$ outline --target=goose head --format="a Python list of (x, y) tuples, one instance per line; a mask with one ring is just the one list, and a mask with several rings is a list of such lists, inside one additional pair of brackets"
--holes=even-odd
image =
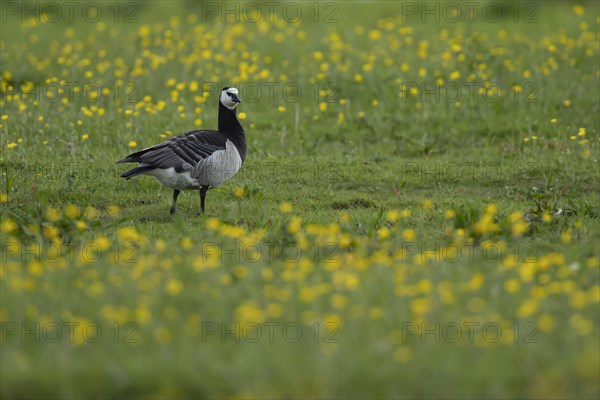
[(237, 104), (241, 102), (238, 96), (238, 89), (231, 87), (226, 87), (222, 89), (220, 97), (220, 103), (224, 105), (227, 109), (233, 110), (236, 108)]

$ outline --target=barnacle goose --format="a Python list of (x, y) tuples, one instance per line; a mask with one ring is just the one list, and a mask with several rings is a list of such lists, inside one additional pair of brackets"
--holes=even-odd
[(201, 211), (204, 212), (207, 189), (215, 188), (232, 177), (240, 170), (245, 158), (247, 145), (244, 131), (236, 116), (236, 105), (241, 102), (238, 96), (238, 89), (231, 87), (224, 87), (220, 95), (218, 118), (218, 130), (201, 130), (191, 131), (172, 138), (163, 143), (150, 147), (129, 155), (115, 163), (124, 163), (135, 162), (140, 163), (137, 167), (122, 174), (121, 177), (128, 179), (143, 174), (152, 176), (163, 185), (173, 189), (173, 198), (170, 214), (176, 213), (176, 202), (181, 190), (199, 190), (201, 206)]

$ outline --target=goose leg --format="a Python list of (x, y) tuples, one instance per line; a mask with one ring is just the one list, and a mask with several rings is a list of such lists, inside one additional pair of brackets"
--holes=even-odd
[(176, 189), (175, 188), (173, 195), (173, 200), (172, 205), (170, 210), (170, 214), (175, 214), (176, 210), (176, 204), (178, 196), (180, 193), (180, 191)]
[(205, 211), (205, 203), (206, 193), (208, 189), (208, 186), (201, 186), (200, 189), (200, 193), (201, 209), (201, 213), (204, 213)]

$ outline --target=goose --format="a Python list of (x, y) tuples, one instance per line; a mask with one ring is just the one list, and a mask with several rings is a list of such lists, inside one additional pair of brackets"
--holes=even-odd
[(127, 180), (139, 175), (150, 175), (163, 185), (174, 190), (170, 213), (175, 214), (177, 199), (182, 190), (199, 190), (201, 211), (205, 213), (205, 200), (207, 191), (220, 185), (235, 175), (240, 169), (245, 159), (247, 146), (245, 133), (236, 116), (236, 107), (241, 101), (238, 95), (238, 90), (233, 87), (226, 87), (220, 92), (218, 118), (218, 130), (195, 130), (174, 137), (163, 143), (152, 146), (131, 154), (115, 163), (139, 163), (138, 166), (120, 175)]

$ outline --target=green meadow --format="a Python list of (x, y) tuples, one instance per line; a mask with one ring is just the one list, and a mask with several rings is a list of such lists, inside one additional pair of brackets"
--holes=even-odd
[[(600, 233), (599, 170), (600, 116), (599, 8), (597, 2), (523, 1), (446, 2), (153, 2), (93, 2), (69, 6), (50, 2), (3, 2), (1, 35), (0, 200), (0, 391), (2, 398), (493, 398), (597, 398), (600, 393), (599, 301)], [(183, 192), (175, 215), (169, 215), (172, 191), (145, 175), (126, 181), (118, 176), (134, 165), (113, 164), (124, 156), (193, 129), (217, 129), (218, 95), (224, 86), (237, 86), (242, 101), (236, 112), (248, 139), (247, 159), (237, 176), (207, 194), (206, 213), (201, 215), (198, 191)]]

